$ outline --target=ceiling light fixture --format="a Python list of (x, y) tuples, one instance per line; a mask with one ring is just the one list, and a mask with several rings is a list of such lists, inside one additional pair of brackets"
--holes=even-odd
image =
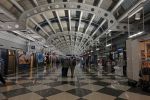
[(129, 36), (128, 38), (132, 38), (140, 35), (144, 33), (142, 30), (141, 32), (139, 32), (135, 34)]
[(141, 7), (135, 11), (128, 16), (128, 18), (130, 18), (143, 9), (143, 7)]
[(108, 47), (112, 45), (113, 44), (107, 44), (106, 47)]
[(97, 48), (96, 48), (97, 51), (101, 49)]
[(48, 45), (44, 45), (44, 47), (48, 48), (49, 46)]
[(112, 30), (108, 30), (108, 33), (107, 31), (106, 35), (110, 33)]
[(141, 18), (141, 13), (136, 13), (135, 16), (135, 20), (140, 20)]

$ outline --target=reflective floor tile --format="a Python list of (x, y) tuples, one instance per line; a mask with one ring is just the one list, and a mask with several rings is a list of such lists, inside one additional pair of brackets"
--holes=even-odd
[(143, 89), (138, 87), (136, 88), (131, 88), (127, 91), (129, 92), (138, 93), (136, 94), (141, 94), (145, 95), (150, 96), (150, 91), (146, 92), (142, 90)]
[(95, 92), (92, 93), (88, 95), (83, 97), (84, 98), (88, 100), (114, 100), (116, 97), (109, 95), (101, 93)]
[(82, 86), (87, 85), (87, 83), (81, 82), (70, 82), (69, 84), (77, 87), (81, 87)]
[(128, 100), (126, 99), (121, 98), (117, 97), (119, 98), (113, 99), (116, 100)]
[(30, 91), (25, 88), (19, 88), (21, 89), (10, 90), (12, 91), (3, 92), (4, 96), (6, 96), (8, 98), (20, 95), (25, 94), (30, 92), (32, 91)]
[(77, 77), (72, 77), (74, 78), (68, 77), (60, 77), (59, 76), (58, 81), (77, 81)]
[(105, 87), (97, 85), (89, 84), (87, 85), (80, 87), (86, 89), (93, 91), (97, 91)]
[(106, 86), (110, 85), (110, 83), (99, 81), (92, 83), (95, 85)]
[(17, 89), (23, 88), (23, 86), (17, 85), (11, 85), (4, 87), (0, 87), (0, 92), (4, 92)]
[(105, 82), (112, 84), (110, 83), (114, 83), (114, 80), (110, 79), (104, 79), (100, 81)]
[(53, 80), (37, 80), (37, 82), (42, 84), (51, 83), (55, 81)]
[(54, 87), (59, 86), (65, 84), (67, 84), (69, 82), (65, 83), (67, 82), (57, 81), (59, 82), (55, 82), (44, 84), (52, 87)]
[(73, 89), (68, 91), (67, 92), (77, 96), (82, 97), (87, 95), (93, 92), (90, 90), (79, 88), (75, 88), (77, 89)]
[(32, 92), (33, 93), (29, 93), (17, 96), (9, 98), (9, 100), (39, 100), (43, 98), (41, 96), (37, 94)]
[(52, 88), (48, 88), (50, 89), (41, 90), (34, 93), (36, 93), (43, 97), (47, 97), (50, 96), (55, 95), (62, 92), (62, 91)]
[(24, 83), (19, 85), (26, 87), (33, 86), (41, 84), (39, 83), (35, 82), (37, 83), (31, 82), (27, 82), (29, 83)]
[(118, 97), (130, 100), (150, 100), (150, 96), (139, 94), (134, 93), (130, 92), (125, 92)]
[(80, 80), (80, 82), (88, 83), (92, 83), (96, 82), (96, 80), (84, 79), (85, 80)]
[(88, 95), (83, 97), (84, 98), (88, 100), (114, 100), (116, 97), (105, 94), (96, 92), (94, 92)]
[(64, 93), (60, 93), (52, 96), (47, 97), (48, 100), (76, 100), (80, 97), (70, 94), (71, 93), (62, 92)]
[(49, 100), (46, 98), (41, 98), (43, 99), (39, 99), (42, 100)]
[(0, 100), (6, 99), (6, 97), (2, 94), (0, 92)]
[(27, 87), (27, 89), (34, 92), (37, 91), (46, 89), (50, 88), (50, 86), (44, 85), (40, 84), (42, 85), (38, 85), (32, 86)]
[(5, 85), (0, 84), (0, 87), (11, 86), (11, 85), (15, 85), (17, 84), (11, 81), (10, 83), (10, 81), (5, 83), (7, 84)]
[(18, 84), (29, 83), (29, 82), (33, 82), (33, 80), (18, 80)]
[(105, 88), (102, 89), (97, 92), (103, 93), (109, 95), (116, 96), (116, 97), (122, 94), (124, 91), (118, 90), (117, 90), (110, 88), (105, 87)]
[(107, 87), (118, 90), (126, 91), (130, 89), (132, 87), (128, 86), (119, 84), (112, 84)]
[(68, 84), (66, 84), (59, 86), (53, 88), (63, 91), (67, 91), (73, 89), (77, 88), (76, 87)]
[(76, 100), (86, 100), (88, 99), (80, 98), (78, 99)]

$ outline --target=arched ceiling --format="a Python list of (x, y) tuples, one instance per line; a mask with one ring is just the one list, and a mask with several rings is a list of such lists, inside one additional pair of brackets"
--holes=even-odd
[(121, 23), (123, 19), (127, 17), (126, 13), (123, 13), (129, 11), (132, 7), (131, 3), (138, 4), (137, 7), (141, 4), (147, 0), (0, 0), (0, 9), (3, 9), (3, 11), (11, 21), (16, 21), (16, 20), (25, 24), (26, 26), (26, 32), (27, 32), (29, 36), (38, 41), (42, 40), (44, 39), (48, 45), (52, 45), (59, 49), (60, 51), (71, 54), (80, 54), (85, 50), (91, 45), (97, 41), (103, 36), (110, 30), (115, 31), (126, 31), (127, 29), (127, 24), (125, 23)]

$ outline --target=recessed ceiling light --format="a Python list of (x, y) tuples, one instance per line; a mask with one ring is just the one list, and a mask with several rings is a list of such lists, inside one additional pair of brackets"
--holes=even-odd
[(16, 23), (15, 28), (19, 28), (19, 25), (17, 24)]
[(6, 26), (10, 29), (12, 28), (10, 25)]
[(59, 8), (59, 5), (55, 5), (55, 8)]

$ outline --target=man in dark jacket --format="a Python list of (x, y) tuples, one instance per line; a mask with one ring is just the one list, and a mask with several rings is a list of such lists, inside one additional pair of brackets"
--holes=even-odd
[(77, 58), (73, 57), (71, 59), (71, 67), (70, 65), (71, 72), (71, 76), (73, 79), (74, 73), (74, 72), (76, 64), (76, 59)]
[(61, 59), (62, 69), (62, 77), (67, 77), (69, 65), (69, 61), (68, 58), (63, 58)]

